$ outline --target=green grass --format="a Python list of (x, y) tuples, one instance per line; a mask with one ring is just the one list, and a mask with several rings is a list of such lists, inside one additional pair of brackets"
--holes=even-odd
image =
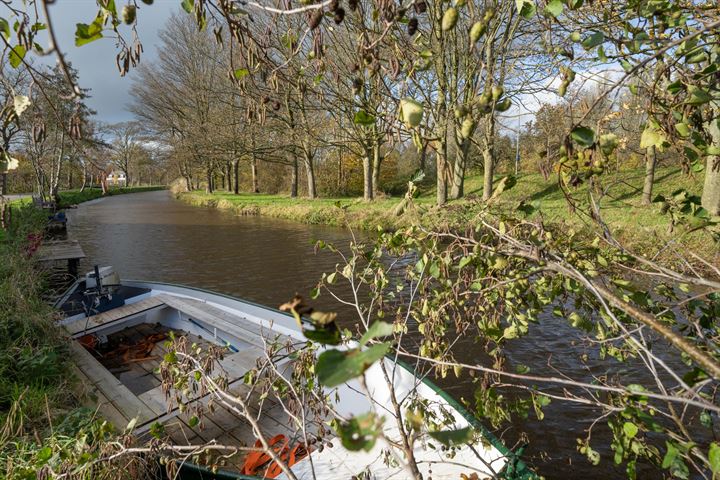
[[(478, 200), (482, 197), (482, 175), (467, 176), (465, 187), (466, 198), (449, 203), (443, 208), (435, 207), (435, 193), (432, 185), (422, 185), (420, 195), (415, 200), (416, 207), (398, 216), (394, 210), (401, 201), (401, 197), (385, 197), (366, 203), (362, 199), (342, 197), (314, 199), (292, 198), (284, 194), (277, 195), (219, 192), (210, 195), (203, 192), (180, 193), (180, 198), (192, 204), (228, 210), (240, 215), (262, 215), (292, 220), (310, 224), (345, 225), (363, 229), (396, 228), (416, 223), (435, 225), (461, 226), (470, 218), (467, 211), (456, 216), (457, 206), (467, 207), (470, 212), (484, 208), (484, 203)], [(601, 178), (604, 194), (599, 202), (603, 219), (620, 240), (647, 253), (672, 238), (711, 257), (718, 256), (718, 249), (704, 232), (687, 235), (680, 227), (669, 233), (669, 217), (660, 213), (657, 205), (641, 206), (641, 196), (644, 174), (642, 168), (605, 173)], [(514, 187), (504, 192), (492, 202), (492, 209), (498, 212), (514, 212), (521, 201), (536, 206), (536, 211), (531, 218), (573, 229), (592, 229), (589, 219), (571, 211), (555, 177), (545, 180), (540, 174), (520, 174)], [(692, 177), (684, 174), (677, 168), (660, 168), (656, 173), (656, 181), (653, 194), (668, 194), (678, 189), (686, 189), (690, 194), (701, 195), (703, 175)], [(571, 193), (574, 197), (587, 203), (587, 184), (583, 184)]]

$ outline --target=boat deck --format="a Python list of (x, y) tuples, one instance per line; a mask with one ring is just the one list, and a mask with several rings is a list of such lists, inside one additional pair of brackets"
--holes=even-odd
[[(214, 369), (212, 375), (222, 374), (228, 380), (229, 392), (244, 399), (267, 439), (280, 433), (286, 435), (292, 443), (300, 441), (299, 432), (281, 404), (270, 396), (262, 395), (244, 382), (245, 373), (257, 366), (258, 360), (264, 358), (266, 342), (292, 342), (290, 338), (262, 329), (255, 323), (199, 300), (167, 295), (156, 295), (65, 325), (66, 329), (77, 341), (71, 343), (71, 352), (77, 366), (76, 371), (93, 405), (97, 406), (101, 414), (121, 430), (136, 417), (136, 435), (145, 436), (155, 422), (163, 423), (165, 432), (173, 443), (179, 445), (203, 444), (213, 440), (221, 444), (236, 446), (253, 446), (256, 439), (249, 422), (239, 414), (214, 401), (212, 414), (206, 410), (199, 424), (192, 429), (189, 425), (191, 414), (180, 410), (177, 404), (168, 401), (162, 389), (158, 368), (167, 352), (166, 343), (171, 331), (177, 336), (187, 336), (188, 341), (205, 347), (214, 342), (210, 333), (206, 336), (170, 328), (159, 323), (149, 323), (147, 315), (185, 315), (189, 321), (197, 320), (216, 327), (219, 331), (228, 332), (244, 341), (238, 351), (229, 351)], [(245, 454), (239, 453), (228, 459), (227, 469), (241, 469)], [(193, 398), (195, 403), (207, 406), (211, 396)], [(93, 335), (103, 339), (102, 343), (92, 345)]]

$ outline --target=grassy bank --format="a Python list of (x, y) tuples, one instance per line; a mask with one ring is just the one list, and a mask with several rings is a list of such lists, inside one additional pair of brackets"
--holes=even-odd
[[(48, 454), (56, 452), (59, 439), (76, 435), (81, 424), (86, 426), (92, 423), (90, 412), (79, 409), (78, 399), (72, 394), (72, 377), (65, 338), (55, 324), (56, 312), (43, 300), (44, 278), (37, 271), (30, 256), (32, 238), (40, 236), (46, 220), (43, 212), (28, 206), (16, 205), (13, 212), (14, 220), (0, 247), (0, 379), (0, 462), (5, 470), (5, 478), (33, 478), (49, 459)], [(78, 428), (69, 427), (73, 421)]]
[[(292, 220), (310, 224), (345, 225), (365, 229), (401, 227), (412, 223), (464, 225), (473, 212), (486, 207), (479, 199), (482, 195), (482, 175), (470, 175), (466, 181), (464, 199), (449, 202), (445, 207), (436, 207), (433, 188), (427, 188), (414, 200), (415, 207), (398, 214), (396, 207), (403, 199), (385, 197), (369, 203), (355, 198), (294, 199), (284, 195), (244, 194), (236, 195), (226, 192), (220, 192), (210, 195), (203, 192), (180, 193), (181, 199), (193, 205), (214, 207), (231, 211), (240, 215), (262, 215)], [(661, 213), (657, 205), (647, 206), (640, 204), (644, 170), (636, 169), (603, 175), (602, 181), (606, 192), (599, 202), (604, 219), (618, 238), (646, 251), (671, 238), (682, 240), (683, 244), (713, 257), (718, 255), (717, 249), (704, 233), (685, 234), (681, 228), (669, 233), (669, 217)], [(516, 211), (521, 201), (536, 208), (531, 218), (542, 218), (548, 222), (578, 229), (587, 229), (586, 221), (570, 210), (565, 196), (558, 186), (556, 177), (545, 180), (540, 174), (521, 174), (513, 188), (502, 193), (492, 204), (492, 209), (500, 213)], [(666, 195), (681, 188), (699, 196), (702, 186), (702, 176), (692, 177), (685, 175), (676, 168), (664, 168), (657, 171), (654, 193)], [(584, 184), (573, 194), (581, 196), (587, 191)]]
[[(73, 205), (103, 197), (102, 189), (98, 188), (87, 188), (81, 192), (79, 189), (64, 191), (60, 192), (61, 203), (61, 207), (65, 207)], [(121, 187), (109, 188), (106, 196), (143, 192), (161, 190), (167, 189), (165, 186), (141, 186), (137, 187)]]

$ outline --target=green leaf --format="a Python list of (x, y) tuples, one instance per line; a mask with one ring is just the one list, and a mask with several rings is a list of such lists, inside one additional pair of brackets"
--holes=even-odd
[(239, 80), (243, 78), (248, 75), (249, 75), (249, 70), (244, 68), (234, 70), (233, 74), (235, 78), (235, 79)]
[(536, 11), (536, 6), (533, 0), (516, 0), (516, 6), (521, 16), (526, 19), (530, 19), (535, 15)]
[(708, 458), (711, 470), (714, 476), (717, 476), (720, 472), (720, 444), (713, 442), (710, 445), (708, 453)]
[(605, 35), (601, 32), (593, 32), (582, 41), (583, 47), (587, 50), (592, 49), (600, 45), (605, 41)]
[(595, 142), (595, 132), (591, 128), (580, 126), (572, 130), (571, 134), (571, 138), (578, 144), (582, 147), (586, 148), (592, 146)]
[(9, 58), (9, 62), (12, 68), (18, 68), (22, 62), (23, 59), (26, 53), (25, 47), (21, 45), (17, 45), (10, 50)]
[(306, 338), (314, 342), (324, 345), (339, 345), (342, 341), (342, 337), (339, 329), (335, 328), (320, 328), (315, 330), (304, 329), (303, 332)]
[(392, 324), (382, 321), (375, 321), (371, 326), (360, 339), (361, 346), (365, 346), (370, 340), (375, 338), (384, 337), (392, 334), (394, 330), (394, 326)]
[(545, 12), (551, 15), (556, 18), (561, 15), (564, 9), (564, 5), (561, 0), (552, 0), (546, 5)]
[(566, 2), (569, 8), (573, 10), (580, 8), (583, 4), (585, 0), (566, 0)]
[(686, 138), (690, 136), (691, 132), (690, 128), (688, 124), (684, 122), (680, 122), (680, 123), (675, 124), (675, 128), (678, 133), (681, 137)]
[(535, 5), (535, 0), (515, 0), (515, 4), (517, 7), (519, 13), (520, 11), (520, 16), (527, 20), (531, 19), (534, 16), (537, 9)]
[(334, 387), (359, 376), (365, 372), (371, 365), (381, 358), (390, 350), (390, 343), (380, 343), (372, 346), (365, 350), (355, 349), (344, 351), (334, 349), (323, 352), (319, 357), (316, 366), (316, 370), (319, 382), (323, 385), (329, 387)]
[(628, 438), (633, 438), (637, 435), (638, 431), (638, 426), (631, 422), (625, 422), (623, 425), (623, 430), (625, 434)]
[(1, 34), (7, 39), (9, 39), (11, 33), (9, 24), (5, 18), (0, 17), (0, 34)]
[(461, 269), (468, 265), (471, 261), (472, 263), (473, 257), (471, 256), (466, 256), (462, 257), (458, 265), (458, 269)]
[(358, 450), (370, 451), (374, 446), (382, 428), (382, 419), (378, 419), (374, 413), (370, 412), (351, 418), (349, 421), (341, 423), (337, 426), (337, 432), (341, 439), (343, 447), (350, 451), (360, 451)]
[(430, 436), (444, 445), (449, 446), (466, 444), (472, 440), (474, 433), (473, 429), (469, 426), (464, 428), (455, 430), (431, 431), (428, 432)]
[(412, 98), (407, 97), (400, 100), (399, 111), (400, 118), (408, 128), (413, 128), (419, 126), (423, 117), (423, 105)]
[(372, 115), (369, 114), (363, 110), (359, 110), (359, 111), (355, 113), (353, 121), (356, 124), (364, 126), (370, 126), (376, 122), (376, 118)]
[(668, 442), (666, 440), (667, 451), (663, 459), (662, 466), (663, 470), (669, 468), (674, 462), (676, 458), (679, 454), (679, 450), (674, 443)]
[(197, 416), (193, 416), (189, 419), (188, 424), (189, 428), (193, 428), (197, 426), (200, 422), (199, 418)]
[(692, 105), (699, 105), (707, 103), (712, 100), (712, 96), (706, 91), (698, 87), (691, 85), (687, 86), (688, 94), (688, 98), (685, 103)]
[(164, 427), (165, 426), (160, 423), (156, 421), (151, 425), (150, 429), (150, 433), (154, 438), (159, 439), (163, 436), (165, 431)]
[(184, 10), (188, 13), (192, 13), (194, 9), (194, 0), (182, 0), (181, 5), (183, 9)]
[(646, 127), (641, 136), (640, 147), (641, 148), (657, 147), (662, 148), (667, 139), (665, 135), (661, 130), (657, 130), (649, 126)]
[(100, 12), (95, 20), (90, 24), (76, 23), (75, 41), (75, 45), (79, 47), (92, 42), (101, 38), (103, 38), (102, 32), (104, 17)]
[(36, 459), (40, 465), (45, 464), (52, 456), (52, 448), (48, 446), (46, 446), (39, 450), (36, 455)]

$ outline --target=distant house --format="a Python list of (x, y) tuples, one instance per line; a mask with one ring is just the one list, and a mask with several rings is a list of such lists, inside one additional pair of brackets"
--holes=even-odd
[(107, 176), (107, 184), (110, 186), (126, 186), (127, 180), (125, 173), (121, 171), (117, 170), (112, 170)]

